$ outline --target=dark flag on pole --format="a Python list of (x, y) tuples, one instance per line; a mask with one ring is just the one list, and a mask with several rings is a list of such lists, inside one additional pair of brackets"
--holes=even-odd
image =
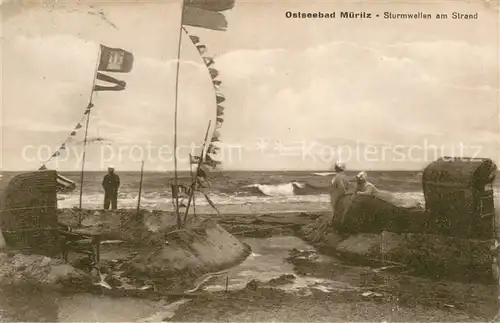
[(107, 83), (111, 85), (112, 86), (97, 85), (97, 83), (94, 87), (94, 91), (120, 91), (124, 90), (126, 86), (126, 82), (124, 81), (119, 80), (115, 78), (102, 73), (97, 72), (96, 79)]
[(102, 45), (100, 45), (100, 53), (99, 62), (96, 75), (96, 81), (100, 81), (105, 82), (105, 85), (95, 84), (93, 91), (123, 91), (126, 87), (126, 82), (100, 72), (125, 73), (129, 73), (133, 67), (134, 57), (132, 53), (120, 48), (113, 48)]
[(101, 53), (98, 67), (98, 71), (103, 71), (117, 73), (128, 73), (132, 70), (134, 59), (133, 54), (123, 49), (119, 48), (113, 48), (101, 45)]
[(227, 20), (222, 12), (234, 8), (234, 0), (185, 0), (184, 4), (182, 24), (186, 26), (190, 26), (214, 30), (223, 31), (227, 29)]

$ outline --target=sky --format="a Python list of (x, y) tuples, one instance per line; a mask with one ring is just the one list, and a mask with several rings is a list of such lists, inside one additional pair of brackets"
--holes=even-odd
[[(223, 170), (329, 170), (336, 160), (343, 160), (351, 169), (420, 169), (440, 155), (487, 157), (500, 162), (498, 7), (490, 2), (425, 2), (411, 3), (319, 1), (236, 1), (235, 7), (226, 13), (229, 28), (225, 32), (188, 28), (189, 33), (199, 36), (215, 59), (215, 66), (220, 72), (221, 92), (226, 96), (224, 122), (221, 128), (220, 158)], [(38, 168), (68, 136), (82, 117), (90, 96), (99, 44), (126, 49), (135, 55), (133, 70), (129, 74), (112, 75), (127, 82), (127, 90), (119, 92), (98, 92), (93, 99), (94, 107), (88, 130), (89, 138), (102, 137), (108, 140), (104, 143), (92, 143), (86, 148), (85, 169), (100, 170), (111, 164), (118, 170), (139, 170), (143, 158), (146, 170), (173, 170), (175, 86), (181, 3), (176, 1), (154, 2), (59, 2), (51, 5), (15, 4), (7, 2), (2, 6), (2, 52), (1, 169), (6, 170), (33, 170)], [(181, 44), (179, 83), (178, 147), (179, 167), (187, 170), (190, 148), (201, 145), (209, 122), (215, 118), (216, 105), (210, 77), (197, 51), (184, 34)], [(478, 13), (478, 20), (406, 20), (286, 19), (286, 11), (299, 12), (365, 11), (375, 14), (416, 12), (435, 13)], [(47, 167), (59, 170), (81, 170), (83, 127), (62, 155), (48, 162)]]

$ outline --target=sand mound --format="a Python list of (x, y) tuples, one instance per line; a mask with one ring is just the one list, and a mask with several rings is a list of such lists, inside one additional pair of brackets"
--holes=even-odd
[(177, 288), (181, 289), (189, 287), (197, 277), (233, 266), (245, 259), (250, 254), (250, 248), (243, 244), (214, 221), (210, 219), (189, 224), (184, 228), (177, 231), (175, 217), (171, 213), (163, 211), (141, 211), (138, 215), (136, 210), (95, 211), (89, 210), (67, 210), (60, 210), (60, 220), (66, 223), (75, 225), (79, 216), (82, 218), (82, 231), (102, 234), (102, 240), (123, 240), (127, 246), (127, 250), (118, 245), (113, 252), (106, 254), (101, 254), (101, 258), (117, 262), (112, 256), (125, 251), (129, 254), (121, 257), (119, 271), (123, 271), (122, 276), (138, 284), (148, 282), (159, 288), (168, 289)]
[(141, 253), (124, 265), (129, 275), (136, 277), (149, 277), (154, 283), (162, 285), (175, 284), (186, 289), (198, 277), (210, 272), (215, 272), (232, 266), (245, 259), (250, 254), (250, 248), (240, 242), (216, 223), (209, 219), (197, 225), (169, 233), (165, 237), (163, 245)]
[(491, 240), (476, 240), (421, 233), (395, 233), (383, 230), (380, 234), (372, 233), (340, 234), (330, 227), (326, 226), (327, 219), (319, 219), (314, 223), (305, 226), (299, 231), (299, 235), (305, 240), (317, 246), (348, 259), (364, 262), (394, 262), (402, 264), (418, 272), (435, 276), (462, 277), (467, 277), (489, 281), (492, 276), (492, 255), (490, 251)]
[(0, 253), (0, 284), (34, 283), (54, 286), (71, 284), (69, 285), (90, 283), (90, 276), (85, 273), (58, 259), (53, 259), (39, 255), (32, 255), (5, 253)]

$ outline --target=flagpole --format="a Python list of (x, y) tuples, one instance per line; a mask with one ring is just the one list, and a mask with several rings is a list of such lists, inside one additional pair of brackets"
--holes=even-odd
[[(174, 185), (177, 189), (178, 183), (178, 175), (177, 144), (178, 112), (179, 81), (180, 62), (180, 58), (182, 41), (183, 29), (184, 5), (184, 0), (182, 0), (181, 11), (181, 17), (179, 31), (179, 35), (177, 51), (177, 63), (176, 70), (175, 91), (174, 130)], [(176, 194), (175, 199), (175, 212), (177, 220), (177, 226), (179, 230), (182, 226), (181, 219), (179, 209), (179, 201), (178, 194)]]
[(79, 204), (79, 208), (82, 209), (83, 183), (84, 185), (84, 172), (86, 153), (86, 149), (88, 134), (88, 130), (91, 113), (92, 108), (93, 104), (94, 89), (100, 61), (101, 51), (101, 47), (99, 46), (97, 58), (93, 78), (91, 91), (89, 99), (89, 103), (86, 110), (87, 114), (87, 118), (86, 122), (84, 142), (83, 144), (82, 165), (80, 177), (80, 189)]
[(198, 173), (199, 170), (203, 161), (203, 158), (206, 145), (208, 138), (209, 131), (211, 126), (211, 121), (210, 119), (207, 129), (201, 151), (197, 167), (195, 171), (195, 180), (192, 184), (192, 188), (189, 197), (188, 202), (184, 216), (184, 223), (185, 223), (189, 210), (192, 201), (194, 197), (194, 192), (196, 188)]
[(138, 196), (137, 213), (138, 215), (140, 211), (141, 196), (142, 192), (143, 178), (144, 165), (144, 161), (142, 161), (141, 170), (140, 183)]

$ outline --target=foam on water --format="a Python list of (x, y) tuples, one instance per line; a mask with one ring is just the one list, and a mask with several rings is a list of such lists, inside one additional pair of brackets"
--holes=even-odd
[[(303, 204), (326, 203), (330, 203), (330, 196), (326, 194), (316, 195), (290, 195), (268, 196), (243, 196), (221, 195), (209, 194), (210, 199), (217, 205), (237, 205), (260, 204), (262, 205), (280, 203), (294, 203)], [(141, 198), (141, 206), (147, 209), (171, 207), (172, 203), (172, 198), (166, 197), (156, 193), (146, 193)], [(403, 205), (413, 206), (419, 203), (424, 203), (423, 193), (419, 192), (399, 192), (395, 193), (389, 193)], [(96, 193), (94, 194), (83, 194), (83, 204), (88, 208), (102, 208), (103, 198), (103, 193)], [(59, 208), (71, 208), (79, 205), (79, 194), (61, 194), (58, 203)], [(137, 205), (138, 197), (138, 193), (124, 193), (119, 195), (119, 201), (120, 207), (127, 208), (132, 208)], [(208, 204), (203, 195), (197, 195), (196, 200), (196, 205), (207, 206)]]

